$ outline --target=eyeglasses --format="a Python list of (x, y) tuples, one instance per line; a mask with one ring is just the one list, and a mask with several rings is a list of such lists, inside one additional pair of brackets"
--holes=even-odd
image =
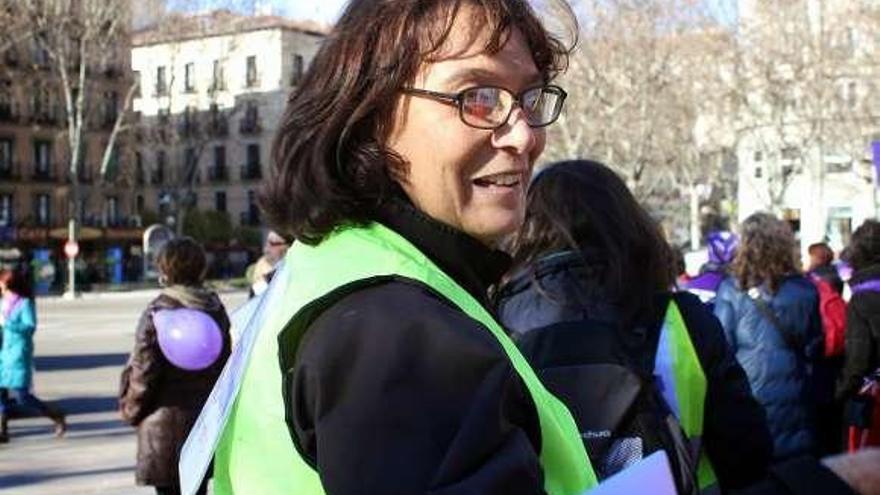
[(544, 85), (529, 88), (516, 95), (506, 89), (492, 86), (481, 86), (468, 88), (458, 93), (451, 94), (415, 88), (404, 88), (403, 93), (430, 98), (458, 107), (460, 119), (468, 126), (480, 129), (494, 130), (506, 125), (515, 106), (519, 106), (523, 111), (528, 125), (533, 128), (545, 127), (556, 121), (560, 114), (567, 94), (562, 88), (554, 85)]

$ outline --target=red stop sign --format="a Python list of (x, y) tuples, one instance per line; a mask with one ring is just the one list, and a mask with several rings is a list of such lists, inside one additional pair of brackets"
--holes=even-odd
[(79, 253), (79, 246), (77, 242), (73, 240), (68, 240), (64, 245), (64, 251), (65, 255), (69, 258), (75, 258)]

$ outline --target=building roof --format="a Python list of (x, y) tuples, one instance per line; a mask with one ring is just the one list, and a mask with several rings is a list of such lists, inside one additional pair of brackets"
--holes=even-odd
[(275, 15), (263, 16), (251, 16), (239, 14), (226, 10), (216, 10), (205, 14), (190, 15), (186, 14), (171, 14), (152, 26), (136, 31), (132, 35), (132, 47), (138, 47), (171, 42), (180, 42), (208, 37), (228, 35), (261, 30), (276, 29), (291, 30), (318, 36), (324, 36), (329, 32), (330, 27), (314, 21), (298, 21)]

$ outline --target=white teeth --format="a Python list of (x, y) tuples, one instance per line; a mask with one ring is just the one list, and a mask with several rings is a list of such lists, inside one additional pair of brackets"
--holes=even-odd
[(506, 173), (483, 177), (476, 179), (476, 183), (506, 187), (516, 186), (521, 181), (521, 175), (516, 173)]

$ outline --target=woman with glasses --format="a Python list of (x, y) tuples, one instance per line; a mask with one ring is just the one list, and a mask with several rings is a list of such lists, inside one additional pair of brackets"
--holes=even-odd
[(595, 484), (595, 477), (570, 412), (546, 390), (488, 310), (487, 289), (507, 270), (511, 258), (497, 250), (500, 239), (516, 230), (523, 217), (526, 183), (546, 141), (543, 128), (557, 120), (566, 92), (550, 83), (565, 62), (566, 48), (546, 32), (526, 0), (352, 0), (319, 51), (304, 80), (290, 100), (275, 144), (275, 170), (264, 189), (263, 206), (276, 231), (295, 240), (285, 260), (292, 269), (279, 274), (285, 304), (269, 308), (215, 456), (215, 493), (450, 494), (579, 494)]

